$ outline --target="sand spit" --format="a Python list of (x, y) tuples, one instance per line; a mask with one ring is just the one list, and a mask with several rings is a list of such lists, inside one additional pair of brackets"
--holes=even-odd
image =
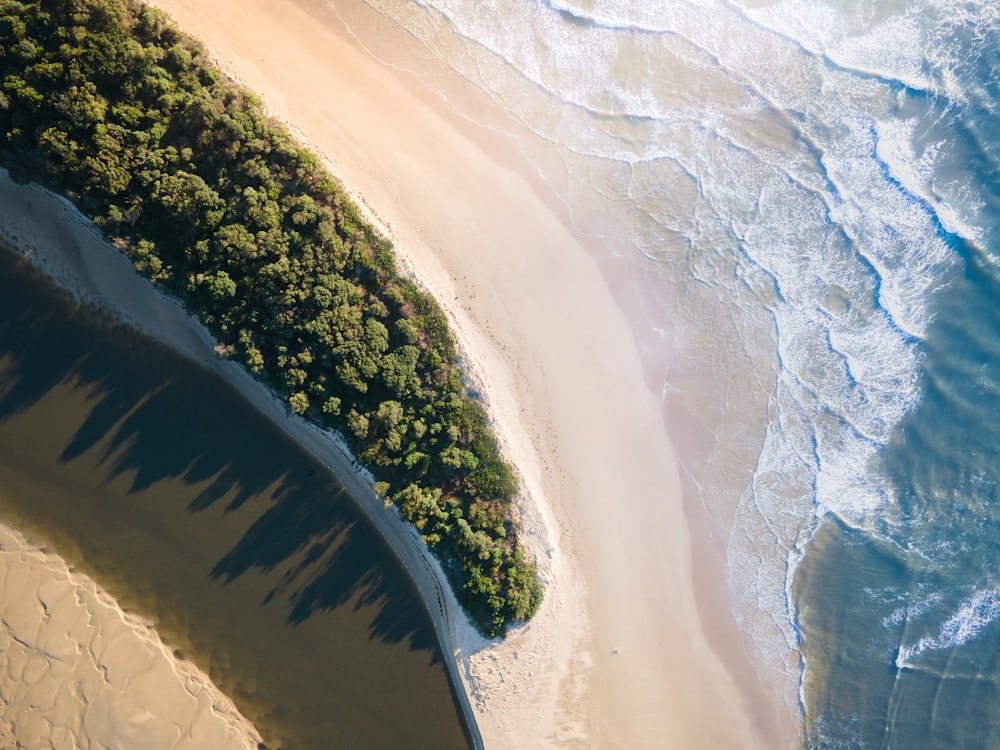
[[(662, 422), (662, 394), (649, 391), (632, 328), (578, 234), (540, 199), (526, 178), (508, 168), (492, 142), (458, 127), (437, 108), (433, 67), (411, 74), (382, 64), (365, 53), (341, 20), (362, 3), (307, 0), (155, 0), (183, 29), (203, 42), (223, 70), (261, 96), (269, 111), (318, 154), (395, 244), (402, 263), (443, 305), (526, 493), (521, 508), (527, 544), (536, 552), (547, 588), (543, 607), (531, 624), (499, 644), (478, 650), (453, 642), (486, 747), (767, 748), (786, 746), (796, 730), (787, 708), (753, 681), (739, 683), (708, 642), (701, 617), (731, 622), (723, 576), (693, 575), (691, 548), (708, 540), (693, 536), (686, 522), (673, 447)], [(694, 587), (717, 587), (716, 609), (699, 613)], [(413, 40), (382, 21), (370, 33), (393, 35), (386, 44), (412, 45)], [(455, 115), (484, 104), (451, 100)]]
[(12, 529), (0, 523), (0, 746), (11, 749), (52, 747), (61, 750), (125, 747), (135, 750), (246, 750), (258, 747), (261, 738), (230, 701), (193, 664), (175, 659), (150, 627), (136, 617), (126, 613), (90, 579), (69, 569), (62, 559), (33, 544)]

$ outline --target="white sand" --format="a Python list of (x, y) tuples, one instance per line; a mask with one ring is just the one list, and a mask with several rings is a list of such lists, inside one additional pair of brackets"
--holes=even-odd
[[(541, 612), (529, 626), (489, 649), (471, 630), (428, 559), (416, 549), (413, 535), (372, 507), (373, 516), (413, 570), (447, 643), (453, 647), (487, 747), (745, 748), (786, 746), (793, 736), (792, 719), (777, 696), (760, 699), (760, 687), (732, 677), (733, 673), (708, 644), (695, 600), (691, 534), (686, 523), (670, 441), (662, 424), (660, 395), (648, 392), (630, 325), (577, 237), (536, 196), (529, 184), (423, 102), (394, 72), (375, 63), (288, 0), (156, 0), (187, 31), (205, 42), (222, 67), (262, 96), (269, 109), (321, 155), (394, 241), (404, 262), (444, 306), (485, 394), (508, 454), (519, 469), (526, 495), (521, 507), (528, 543), (537, 555), (548, 590)], [(227, 364), (221, 370), (330, 464), (335, 453), (328, 438), (292, 419)], [(199, 342), (149, 308), (131, 321), (205, 361), (211, 361), (211, 342)], [(58, 260), (73, 273), (98, 296), (121, 301), (121, 280), (105, 280), (113, 264)], [(721, 577), (699, 576), (698, 586), (725, 587)], [(720, 605), (711, 617), (731, 621), (729, 609)]]
[(0, 524), (0, 746), (11, 750), (50, 747), (67, 750), (114, 747), (135, 750), (245, 750), (256, 748), (261, 739), (228, 699), (192, 664), (175, 659), (143, 621), (122, 611), (110, 597), (85, 576), (69, 570), (62, 559), (30, 543), (10, 528)]

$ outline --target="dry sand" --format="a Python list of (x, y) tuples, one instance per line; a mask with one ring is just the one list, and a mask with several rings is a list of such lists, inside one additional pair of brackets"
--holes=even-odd
[[(649, 392), (632, 330), (578, 236), (540, 200), (525, 179), (504, 166), (486, 146), (458, 130), (412, 90), (413, 80), (378, 64), (289, 0), (156, 0), (184, 29), (204, 42), (222, 67), (261, 96), (269, 110), (316, 150), (394, 242), (404, 264), (444, 305), (526, 492), (521, 508), (527, 542), (538, 556), (548, 590), (541, 612), (531, 624), (492, 647), (476, 637), (411, 534), (373, 507), (371, 512), (402, 553), (430, 604), (447, 647), (453, 647), (486, 747), (717, 748), (781, 747), (793, 739), (792, 714), (751, 680), (740, 680), (709, 645), (696, 601), (691, 549), (709, 540), (692, 536), (685, 518), (678, 474), (662, 419), (660, 394)], [(329, 437), (285, 417), (282, 409), (223, 362), (215, 364), (323, 458), (336, 454)], [(70, 288), (83, 276), (96, 297), (122, 300), (121, 283), (78, 259), (45, 261)], [(204, 361), (211, 360), (211, 345), (147, 309), (131, 321)], [(698, 577), (698, 585), (725, 591), (721, 575)], [(708, 616), (731, 622), (729, 609), (718, 605)]]

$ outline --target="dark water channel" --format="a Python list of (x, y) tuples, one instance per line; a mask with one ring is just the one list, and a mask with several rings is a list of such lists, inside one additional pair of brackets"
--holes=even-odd
[(150, 619), (164, 641), (202, 668), (256, 726), (270, 748), (467, 748), (470, 744), (426, 609), (391, 551), (329, 472), (219, 380), (203, 369), (92, 310), (78, 307), (8, 252), (0, 250), (0, 519), (43, 542), (97, 581), (126, 608)]

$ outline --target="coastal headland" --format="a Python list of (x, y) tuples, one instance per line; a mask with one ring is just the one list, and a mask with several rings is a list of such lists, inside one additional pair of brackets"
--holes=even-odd
[[(294, 2), (203, 3), (165, 0), (156, 3), (187, 31), (203, 41), (223, 70), (260, 95), (270, 111), (316, 152), (396, 246), (402, 263), (445, 308), (470, 376), (484, 395), (505, 454), (517, 469), (523, 492), (519, 507), (523, 540), (535, 556), (547, 594), (534, 620), (493, 645), (476, 636), (413, 534), (392, 518), (377, 521), (415, 576), (455, 662), (487, 747), (774, 747), (788, 744), (794, 733), (792, 712), (753, 680), (739, 679), (706, 638), (705, 609), (696, 603), (695, 586), (724, 590), (725, 582), (692, 570), (692, 545), (708, 544), (688, 529), (672, 445), (662, 422), (660, 394), (649, 392), (630, 325), (578, 235), (542, 201), (527, 180), (410, 90), (415, 80), (383, 66)], [(216, 358), (214, 343), (192, 326), (180, 308), (168, 315), (148, 302), (156, 296), (124, 279), (133, 273), (125, 259), (52, 257), (0, 219), (12, 240), (56, 281), (211, 367), (223, 368), (228, 378), (306, 445), (317, 445), (325, 461), (338, 453), (328, 436), (293, 419), (242, 371)], [(338, 475), (359, 498), (373, 495), (344, 456)], [(720, 605), (711, 617), (727, 623), (733, 615)]]

